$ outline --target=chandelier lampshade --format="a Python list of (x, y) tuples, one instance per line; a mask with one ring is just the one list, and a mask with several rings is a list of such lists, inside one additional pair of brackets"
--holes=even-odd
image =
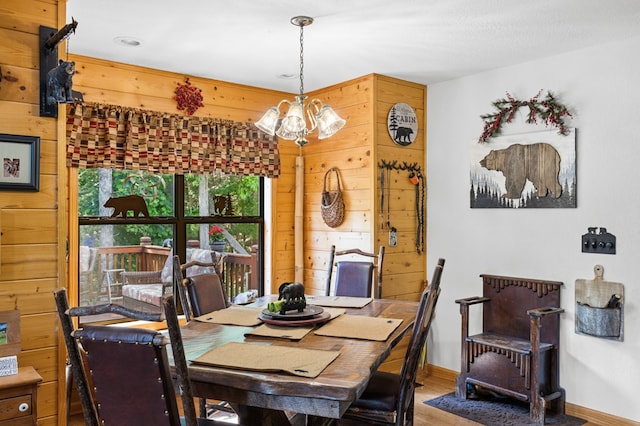
[(259, 121), (255, 123), (256, 127), (263, 132), (271, 135), (275, 135), (276, 129), (278, 125), (279, 117), (280, 114), (278, 108), (274, 106), (268, 109)]
[[(330, 137), (340, 130), (347, 123), (330, 106), (322, 104), (321, 100), (313, 99), (305, 103), (308, 97), (304, 95), (303, 74), (304, 63), (303, 56), (303, 28), (313, 22), (313, 18), (304, 16), (298, 16), (291, 19), (292, 24), (300, 27), (300, 90), (294, 101), (283, 100), (267, 110), (260, 120), (255, 123), (256, 127), (265, 133), (289, 140), (295, 140), (296, 144), (302, 147), (308, 142), (306, 136), (318, 128), (318, 139), (324, 139)], [(284, 104), (288, 105), (285, 115), (281, 109)]]
[(329, 105), (323, 105), (316, 116), (318, 132), (318, 139), (324, 139), (332, 136), (336, 133), (346, 124), (346, 121), (339, 116)]

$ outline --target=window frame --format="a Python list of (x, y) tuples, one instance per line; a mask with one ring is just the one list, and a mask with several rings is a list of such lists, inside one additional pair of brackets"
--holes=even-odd
[[(185, 216), (185, 175), (173, 174), (174, 211), (173, 216), (139, 217), (78, 216), (78, 210), (79, 181), (77, 169), (69, 169), (74, 171), (71, 175), (69, 180), (72, 193), (70, 207), (75, 213), (76, 222), (71, 225), (70, 239), (69, 243), (73, 249), (69, 250), (69, 254), (74, 256), (74, 261), (70, 265), (75, 280), (70, 280), (69, 293), (73, 295), (72, 302), (79, 302), (80, 288), (79, 248), (80, 240), (80, 227), (90, 225), (128, 225), (132, 224), (155, 225), (170, 225), (173, 229), (173, 254), (179, 256), (181, 264), (186, 262), (187, 244), (187, 226), (194, 224), (203, 224), (218, 225), (244, 223), (256, 224), (258, 228), (258, 238), (257, 269), (256, 267), (258, 292), (261, 297), (265, 291), (265, 270), (264, 266), (265, 250), (265, 178), (261, 176), (257, 176), (259, 180), (258, 195), (259, 216), (232, 216), (220, 215), (198, 216)], [(177, 296), (177, 290), (174, 285), (173, 291)]]

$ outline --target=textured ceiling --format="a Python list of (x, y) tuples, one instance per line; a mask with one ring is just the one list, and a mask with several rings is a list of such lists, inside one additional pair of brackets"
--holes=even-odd
[[(78, 21), (76, 32), (69, 38), (69, 51), (77, 54), (253, 86), (296, 93), (299, 89), (299, 28), (289, 22), (296, 15), (312, 16), (316, 21), (304, 30), (304, 91), (318, 89), (371, 73), (377, 73), (427, 85), (488, 70), (595, 45), (640, 35), (640, 1), (636, 0), (331, 0), (178, 0), (67, 0), (67, 22)], [(132, 47), (114, 42), (115, 37), (132, 37), (141, 40), (141, 46)], [(288, 74), (294, 78), (281, 78)]]

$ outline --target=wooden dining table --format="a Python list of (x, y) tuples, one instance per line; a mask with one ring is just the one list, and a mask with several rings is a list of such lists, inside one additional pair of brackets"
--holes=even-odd
[[(365, 389), (372, 373), (383, 362), (413, 324), (416, 315), (417, 303), (408, 301), (375, 299), (362, 308), (347, 308), (344, 314), (397, 319), (403, 320), (384, 342), (354, 338), (320, 336), (311, 331), (300, 340), (294, 341), (282, 338), (246, 336), (254, 327), (215, 324), (193, 320), (182, 328), (182, 335), (194, 396), (232, 402), (242, 425), (277, 425), (290, 424), (286, 412), (307, 415), (307, 424), (323, 424), (326, 419), (339, 419), (353, 401), (357, 399)], [(258, 352), (262, 345), (272, 345), (321, 350), (339, 351), (339, 356), (314, 378), (302, 377), (282, 372), (245, 370), (197, 364), (190, 362), (211, 350), (229, 342), (253, 343)], [(264, 307), (273, 297), (266, 296), (247, 306)]]

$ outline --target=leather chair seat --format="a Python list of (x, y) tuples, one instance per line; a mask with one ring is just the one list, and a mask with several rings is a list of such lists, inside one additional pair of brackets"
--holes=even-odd
[(400, 376), (396, 374), (386, 372), (376, 371), (373, 374), (365, 391), (362, 396), (351, 405), (349, 409), (361, 409), (392, 412), (397, 408), (397, 398), (400, 393)]

